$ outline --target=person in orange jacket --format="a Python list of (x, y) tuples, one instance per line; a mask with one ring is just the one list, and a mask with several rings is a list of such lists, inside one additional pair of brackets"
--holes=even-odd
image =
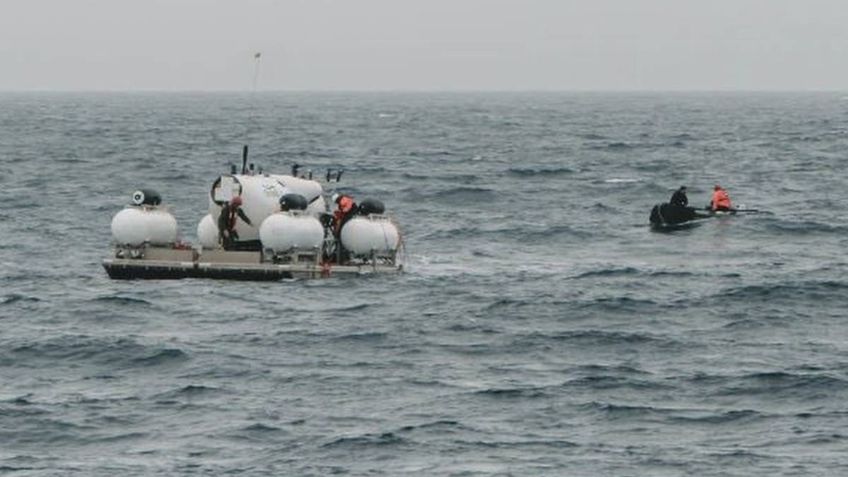
[(711, 202), (710, 208), (713, 212), (718, 211), (728, 211), (732, 209), (731, 201), (725, 189), (724, 189), (717, 183), (714, 187), (714, 191)]
[(335, 200), (337, 208), (334, 214), (334, 233), (338, 238), (342, 226), (351, 218), (355, 215), (357, 209), (357, 205), (353, 198), (344, 194), (340, 194)]

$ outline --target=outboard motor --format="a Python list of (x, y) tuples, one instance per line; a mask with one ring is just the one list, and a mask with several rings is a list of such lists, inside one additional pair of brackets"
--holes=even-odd
[(299, 210), (302, 211), (308, 209), (308, 201), (303, 195), (294, 193), (290, 193), (282, 196), (279, 201), (280, 206), (283, 211)]
[(358, 214), (366, 216), (374, 214), (383, 214), (385, 211), (385, 207), (383, 203), (377, 199), (373, 199), (367, 198), (362, 201), (359, 205), (358, 210)]

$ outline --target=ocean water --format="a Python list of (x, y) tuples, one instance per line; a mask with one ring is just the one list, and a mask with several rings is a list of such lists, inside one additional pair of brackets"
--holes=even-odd
[[(841, 94), (423, 94), (281, 93), (235, 94), (142, 93), (134, 94), (3, 93), (0, 101), (0, 473), (12, 475), (415, 475), (734, 476), (845, 475), (848, 470), (848, 263), (844, 254), (848, 245), (848, 97)], [(110, 219), (139, 187), (155, 188), (173, 208), (184, 237), (193, 241), (211, 181), (238, 157), (246, 141), (253, 160), (267, 170), (286, 172), (295, 161), (321, 175), (328, 166), (346, 169), (339, 191), (382, 199), (402, 227), (407, 248), (404, 275), (254, 283), (214, 281), (110, 281), (99, 263), (110, 253)], [(654, 233), (647, 227), (649, 209), (684, 183), (694, 205), (706, 204), (715, 182), (725, 185), (735, 203), (770, 213), (721, 218), (675, 233)]]

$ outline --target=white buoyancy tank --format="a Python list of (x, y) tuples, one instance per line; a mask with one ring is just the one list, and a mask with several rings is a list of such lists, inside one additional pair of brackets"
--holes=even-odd
[(322, 247), (324, 237), (324, 230), (319, 220), (310, 215), (294, 212), (279, 212), (269, 216), (262, 222), (259, 232), (260, 239), (264, 249), (270, 249), (276, 252), (283, 252), (295, 248), (301, 249)]
[(236, 222), (236, 230), (241, 241), (259, 239), (259, 228), (265, 219), (280, 210), (279, 199), (284, 195), (290, 193), (297, 193), (304, 196), (309, 202), (308, 213), (315, 215), (325, 211), (325, 203), (322, 196), (323, 188), (317, 181), (302, 179), (291, 176), (281, 175), (236, 175), (221, 177), (217, 187), (213, 189), (210, 198), (209, 212), (217, 225), (217, 218), (220, 214), (221, 206), (216, 201), (227, 201), (239, 194), (243, 202), (241, 208), (253, 225), (249, 225), (239, 218)]
[(215, 221), (211, 215), (207, 214), (198, 224), (197, 233), (198, 240), (201, 246), (206, 249), (215, 249), (218, 245), (219, 232)]
[(396, 251), (399, 245), (400, 237), (398, 229), (387, 217), (376, 215), (372, 215), (365, 217), (354, 217), (344, 224), (340, 234), (342, 245), (349, 251), (357, 255), (369, 255), (373, 252), (383, 254)]
[(162, 245), (175, 243), (177, 236), (177, 221), (168, 211), (159, 208), (137, 207), (131, 206), (120, 211), (113, 218), (111, 224), (112, 235), (115, 242), (122, 245), (139, 246), (146, 242), (155, 245)]

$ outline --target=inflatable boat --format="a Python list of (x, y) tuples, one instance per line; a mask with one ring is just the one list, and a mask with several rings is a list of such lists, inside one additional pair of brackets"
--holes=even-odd
[(700, 210), (696, 208), (668, 203), (654, 205), (650, 213), (649, 220), (651, 227), (656, 230), (665, 231), (677, 230), (695, 227), (701, 224), (704, 220), (717, 217), (732, 216), (739, 214), (753, 214), (762, 213), (757, 209), (749, 209), (744, 206), (727, 210), (712, 211), (708, 209)]
[(707, 211), (698, 211), (696, 208), (667, 203), (657, 204), (651, 209), (649, 220), (652, 228), (658, 230), (672, 230), (692, 227), (697, 225), (703, 220), (714, 216)]
[[(242, 165), (242, 173), (237, 174), (234, 165), (231, 173), (221, 175), (213, 181), (209, 191), (207, 212), (197, 223), (197, 244), (180, 241), (177, 221), (158, 193), (148, 189), (139, 189), (132, 194), (131, 203), (114, 216), (111, 223), (113, 246), (112, 255), (101, 262), (107, 273), (112, 279), (167, 279), (200, 278), (245, 280), (272, 280), (402, 272), (403, 241), (398, 226), (386, 213), (382, 201), (365, 199), (341, 219), (334, 213), (335, 204), (320, 182), (309, 175), (298, 175), (296, 166), (289, 175), (256, 173)], [(227, 216), (226, 206), (240, 211)], [(335, 182), (340, 178), (342, 172), (336, 172)], [(328, 170), (327, 183), (333, 178)]]

